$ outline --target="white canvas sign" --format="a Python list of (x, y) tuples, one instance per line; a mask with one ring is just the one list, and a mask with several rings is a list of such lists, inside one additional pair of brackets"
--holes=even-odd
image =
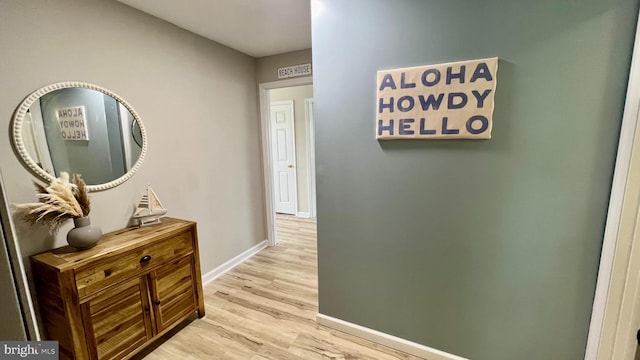
[(73, 107), (61, 108), (56, 110), (56, 114), (60, 127), (63, 140), (74, 141), (82, 140), (87, 141), (89, 140), (89, 136), (86, 122), (85, 111), (85, 106), (77, 106)]
[(494, 98), (497, 81), (498, 58), (483, 59), (406, 68), (378, 71), (377, 76), (376, 127), (376, 138), (381, 140), (394, 139), (491, 139)]

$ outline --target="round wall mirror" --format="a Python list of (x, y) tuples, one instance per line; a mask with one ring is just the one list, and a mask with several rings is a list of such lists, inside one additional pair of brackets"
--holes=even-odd
[(33, 172), (43, 180), (49, 182), (63, 172), (81, 174), (90, 191), (99, 191), (114, 187), (129, 179), (140, 166), (146, 154), (147, 142), (145, 130), (138, 115), (126, 101), (111, 91), (95, 85), (79, 82), (64, 82), (46, 86), (32, 93), (18, 106), (13, 119), (12, 138), (14, 146), (24, 164)]

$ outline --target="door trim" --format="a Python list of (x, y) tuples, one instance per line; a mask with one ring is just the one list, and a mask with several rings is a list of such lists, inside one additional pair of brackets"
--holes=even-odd
[(268, 90), (287, 87), (312, 84), (312, 76), (273, 81), (271, 82), (261, 83), (258, 85), (260, 106), (260, 126), (262, 146), (263, 174), (263, 184), (267, 242), (268, 246), (275, 246), (277, 243), (277, 235), (275, 223), (275, 208), (272, 189), (273, 189), (273, 183), (271, 178), (272, 170), (272, 165), (271, 152), (269, 115), (270, 107), (270, 99)]
[(313, 98), (305, 98), (305, 119), (307, 122), (307, 164), (308, 184), (309, 188), (308, 191), (309, 217), (314, 218), (317, 212), (316, 207), (316, 195), (315, 172), (315, 121), (313, 117)]
[(0, 234), (5, 243), (3, 245), (7, 251), (9, 263), (16, 288), (14, 289), (5, 289), (5, 291), (15, 291), (22, 313), (23, 325), (27, 339), (33, 341), (41, 341), (38, 325), (35, 307), (31, 296), (29, 284), (23, 259), (10, 210), (4, 186), (1, 171), (0, 174)]
[[(621, 221), (623, 217), (623, 206), (625, 202), (625, 195), (635, 184), (629, 182), (632, 155), (635, 146), (634, 139), (640, 123), (639, 119), (640, 101), (640, 21), (637, 28), (631, 64), (617, 155), (616, 160), (604, 236), (590, 326), (585, 354), (585, 360), (610, 360), (611, 353), (609, 352), (607, 342), (615, 344), (615, 336), (621, 325), (621, 319), (618, 315), (622, 309), (621, 299), (625, 289), (612, 289), (613, 279), (627, 279), (628, 271), (633, 264), (628, 254), (629, 248), (620, 245), (624, 240), (621, 233)], [(640, 245), (634, 235), (631, 241), (632, 245)]]

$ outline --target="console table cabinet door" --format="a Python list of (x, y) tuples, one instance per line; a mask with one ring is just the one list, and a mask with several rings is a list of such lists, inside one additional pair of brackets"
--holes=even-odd
[(193, 255), (189, 255), (178, 260), (151, 273), (151, 289), (155, 320), (157, 332), (162, 331), (177, 321), (192, 313), (198, 309), (196, 278), (194, 267)]
[(118, 359), (132, 352), (146, 343), (153, 336), (151, 322), (150, 310), (146, 282), (144, 278), (138, 278), (111, 289), (105, 290), (91, 300), (82, 305), (90, 354), (93, 359), (105, 360), (110, 359)]

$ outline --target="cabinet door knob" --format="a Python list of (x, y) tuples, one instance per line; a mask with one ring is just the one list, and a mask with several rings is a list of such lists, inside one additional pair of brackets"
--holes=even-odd
[(161, 301), (160, 300), (156, 300), (155, 303), (156, 305), (160, 305), (161, 303)]
[(146, 306), (144, 308), (145, 312), (149, 312), (150, 311), (150, 307)]
[(146, 263), (150, 261), (151, 260), (151, 256), (150, 255), (146, 255), (144, 256), (140, 259), (140, 263)]

